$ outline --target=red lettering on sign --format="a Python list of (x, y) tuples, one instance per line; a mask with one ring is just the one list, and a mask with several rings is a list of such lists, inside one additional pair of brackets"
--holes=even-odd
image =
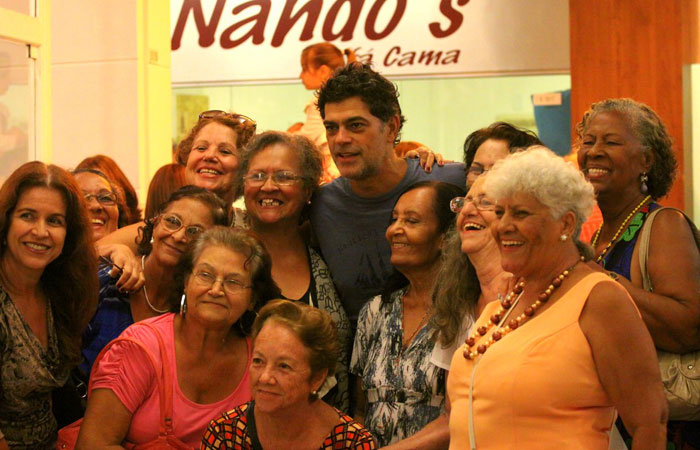
[(290, 30), (303, 14), (307, 16), (303, 30), (300, 36), (300, 41), (307, 41), (313, 37), (313, 31), (321, 11), (322, 4), (322, 0), (311, 0), (301, 8), (292, 16), (292, 12), (297, 0), (287, 0), (271, 42), (272, 47), (278, 47), (282, 45), (286, 36)]
[(199, 45), (203, 47), (208, 47), (215, 42), (215, 33), (225, 4), (225, 0), (217, 0), (216, 4), (208, 25), (206, 24), (200, 0), (184, 0), (173, 34), (171, 42), (171, 50), (180, 49), (182, 37), (189, 13), (192, 12), (197, 30), (199, 35)]
[[(357, 24), (360, 13), (364, 3), (364, 0), (337, 0), (331, 7), (328, 12), (322, 28), (322, 36), (325, 41), (333, 41), (340, 37), (342, 41), (347, 41), (352, 39), (355, 28)], [(350, 14), (344, 26), (338, 33), (334, 33), (333, 30), (337, 16), (342, 6), (348, 2), (350, 5)]]
[(397, 4), (391, 19), (386, 27), (383, 31), (379, 32), (376, 31), (376, 22), (379, 12), (387, 0), (377, 0), (370, 9), (365, 24), (365, 33), (368, 38), (372, 40), (379, 40), (389, 35), (396, 27), (400, 21), (406, 8), (407, 0), (397, 0)]
[[(463, 15), (451, 6), (452, 0), (441, 0), (439, 8), (441, 13), (451, 21), (447, 28), (443, 30), (438, 22), (433, 22), (429, 24), (429, 29), (432, 35), (437, 38), (444, 38), (454, 33), (461, 25), (463, 21)], [(471, 0), (457, 0), (457, 5), (462, 6), (466, 5)]]
[[(270, 12), (271, 0), (253, 0), (234, 7), (232, 12), (235, 15), (252, 6), (256, 6), (260, 8), (258, 14), (250, 17), (234, 24), (227, 28), (222, 34), (220, 40), (222, 48), (229, 49), (238, 46), (252, 36), (252, 43), (258, 45), (264, 42), (264, 37), (265, 25)], [(233, 33), (244, 25), (251, 22), (255, 22), (254, 26), (246, 34), (241, 37), (236, 39), (232, 39)]]

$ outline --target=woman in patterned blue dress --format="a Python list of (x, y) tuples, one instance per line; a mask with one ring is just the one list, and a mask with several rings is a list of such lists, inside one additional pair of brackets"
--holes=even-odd
[(364, 306), (360, 313), (350, 369), (359, 378), (356, 418), (366, 426), (383, 446), (410, 436), (438, 417), (443, 407), (445, 390), (445, 371), (430, 363), (436, 330), (430, 322), (433, 284), (439, 267), (441, 249), (446, 231), (454, 221), (454, 215), (450, 210), (450, 199), (464, 195), (462, 188), (442, 182), (421, 182), (411, 186), (400, 196), (393, 210), (391, 222), (385, 234), (392, 251), (391, 262), (398, 271), (383, 295), (374, 298)]

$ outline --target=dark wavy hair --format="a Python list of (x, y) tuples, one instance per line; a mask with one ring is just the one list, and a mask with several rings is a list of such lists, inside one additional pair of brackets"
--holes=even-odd
[(203, 188), (191, 185), (187, 185), (172, 193), (167, 200), (160, 205), (155, 216), (145, 220), (144, 226), (140, 227), (136, 242), (138, 246), (138, 253), (142, 255), (149, 255), (152, 249), (151, 239), (153, 235), (154, 228), (161, 214), (167, 211), (171, 204), (182, 199), (189, 199), (198, 201), (208, 208), (211, 214), (213, 224), (225, 226), (229, 223), (229, 206), (215, 194)]
[(174, 281), (174, 287), (169, 298), (170, 312), (179, 312), (181, 296), (184, 291), (186, 279), (190, 276), (197, 261), (205, 249), (212, 246), (224, 247), (244, 256), (245, 260), (244, 267), (251, 272), (251, 298), (253, 305), (253, 311), (247, 311), (233, 325), (233, 329), (249, 335), (257, 313), (268, 301), (281, 296), (281, 292), (272, 277), (271, 271), (272, 263), (270, 257), (261, 241), (255, 237), (253, 233), (247, 230), (222, 226), (216, 226), (202, 233), (197, 239), (190, 243), (188, 250), (181, 259), (175, 271)]
[(399, 119), (399, 127), (394, 143), (397, 144), (400, 140), (400, 132), (406, 119), (402, 114), (398, 99), (399, 95), (398, 89), (394, 84), (377, 72), (372, 69), (370, 65), (355, 62), (347, 65), (335, 71), (333, 75), (324, 83), (317, 93), (318, 101), (318, 108), (322, 117), (325, 118), (325, 104), (330, 103), (338, 103), (353, 97), (358, 97), (368, 106), (370, 113), (386, 124), (393, 116), (398, 115)]
[(281, 299), (275, 299), (260, 309), (259, 314), (254, 323), (252, 329), (253, 338), (256, 338), (266, 322), (271, 321), (285, 326), (294, 333), (309, 351), (309, 364), (311, 368), (311, 377), (324, 369), (328, 369), (328, 377), (334, 374), (340, 349), (336, 327), (333, 320), (328, 312), (303, 303)]
[(507, 142), (510, 154), (518, 149), (525, 148), (535, 145), (543, 145), (535, 133), (529, 130), (519, 128), (506, 122), (495, 122), (488, 126), (477, 130), (468, 135), (463, 146), (465, 167), (469, 168), (473, 161), (477, 150), (487, 139), (500, 140)]
[(320, 152), (312, 142), (304, 136), (277, 131), (267, 131), (254, 137), (243, 150), (239, 161), (240, 165), (236, 175), (235, 192), (235, 198), (241, 197), (244, 191), (244, 182), (243, 178), (248, 172), (251, 160), (259, 153), (269, 147), (278, 144), (285, 146), (294, 152), (299, 162), (303, 186), (311, 192), (315, 191), (319, 186), (322, 173), (322, 161)]
[(673, 144), (672, 139), (661, 119), (655, 111), (647, 105), (628, 98), (611, 98), (592, 104), (589, 110), (584, 113), (581, 121), (576, 126), (576, 131), (578, 136), (577, 147), (580, 148), (583, 136), (591, 120), (598, 114), (604, 112), (616, 112), (621, 114), (635, 136), (641, 144), (645, 151), (652, 153), (652, 164), (648, 174), (648, 193), (654, 200), (665, 196), (671, 188), (675, 178), (677, 163), (673, 150)]
[(98, 176), (104, 179), (110, 187), (111, 192), (115, 195), (117, 208), (119, 213), (117, 226), (120, 228), (130, 224), (128, 220), (129, 213), (127, 211), (128, 207), (125, 202), (124, 193), (119, 186), (112, 182), (104, 173), (97, 169), (89, 168), (83, 168), (81, 169), (76, 169), (71, 172), (73, 176), (83, 173), (90, 173)]
[[(82, 169), (96, 169), (103, 173), (111, 183), (119, 187), (123, 195), (123, 200), (126, 204), (124, 212), (124, 218), (127, 224), (138, 223), (141, 219), (141, 212), (137, 195), (135, 190), (132, 184), (118, 165), (113, 159), (105, 155), (98, 154), (94, 156), (86, 158), (78, 164), (74, 171)], [(120, 221), (122, 215), (120, 213)]]
[[(25, 163), (13, 172), (0, 189), (0, 253), (4, 258), (7, 247), (7, 237), (15, 207), (23, 194), (32, 188), (41, 187), (57, 191), (63, 197), (66, 207), (66, 234), (61, 254), (45, 267), (39, 281), (39, 286), (50, 302), (59, 348), (59, 365), (63, 370), (80, 363), (82, 333), (96, 310), (98, 294), (97, 257), (94, 247), (91, 228), (84, 198), (76, 182), (70, 173), (54, 165), (47, 165), (38, 161)], [(3, 279), (11, 279), (15, 274), (3, 274)]]
[[(452, 212), (450, 208), (450, 202), (453, 198), (465, 195), (465, 190), (461, 187), (447, 182), (431, 181), (422, 181), (413, 184), (404, 189), (397, 198), (394, 207), (399, 200), (404, 194), (417, 189), (426, 188), (431, 189), (434, 193), (432, 204), (432, 209), (438, 221), (438, 232), (441, 236), (446, 234), (455, 221), (456, 213)], [(387, 281), (381, 295), (383, 301), (389, 301), (392, 293), (408, 285), (408, 281), (405, 276), (395, 269)]]

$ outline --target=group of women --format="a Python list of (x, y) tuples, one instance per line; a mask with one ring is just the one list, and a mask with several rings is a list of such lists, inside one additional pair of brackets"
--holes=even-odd
[[(685, 216), (673, 210), (662, 210), (649, 235), (647, 267), (638, 263), (644, 221), (671, 187), (675, 165), (670, 139), (659, 117), (646, 106), (624, 98), (595, 103), (579, 125), (579, 171), (543, 147), (535, 135), (500, 122), (471, 134), (465, 144), (468, 191), (445, 183), (423, 182), (402, 192), (386, 225), (395, 273), (383, 294), (366, 302), (354, 337), (322, 257), (312, 248), (305, 223), (307, 206), (327, 171), (322, 154), (307, 137), (272, 131), (256, 134), (256, 123), (244, 115), (207, 110), (177, 149), (183, 177), (160, 190), (142, 222), (137, 202), (129, 201), (133, 188), (102, 158), (82, 163), (73, 173), (34, 161), (19, 168), (0, 189), (0, 449), (53, 448), (57, 427), (51, 408), (51, 392), (65, 383), (78, 364), (89, 377), (89, 398), (75, 446), (83, 450), (145, 444), (162, 439), (174, 448), (445, 448), (606, 448), (617, 413), (634, 448), (665, 448), (667, 438), (682, 448), (700, 448), (697, 422), (670, 423), (654, 349), (684, 354), (700, 349), (700, 254)], [(596, 200), (604, 220), (589, 246), (577, 238)], [(309, 55), (304, 71), (323, 76)], [(230, 209), (233, 199), (243, 196), (246, 210)], [(670, 257), (684, 271), (666, 263)]]

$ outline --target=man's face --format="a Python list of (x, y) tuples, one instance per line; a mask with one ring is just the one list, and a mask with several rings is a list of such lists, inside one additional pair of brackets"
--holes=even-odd
[(386, 159), (393, 155), (393, 143), (398, 127), (398, 116), (394, 117), (386, 123), (371, 114), (368, 106), (358, 97), (352, 97), (340, 102), (325, 104), (325, 116), (324, 123), (326, 130), (327, 139), (332, 157), (341, 175), (352, 180), (361, 180), (377, 175)]

